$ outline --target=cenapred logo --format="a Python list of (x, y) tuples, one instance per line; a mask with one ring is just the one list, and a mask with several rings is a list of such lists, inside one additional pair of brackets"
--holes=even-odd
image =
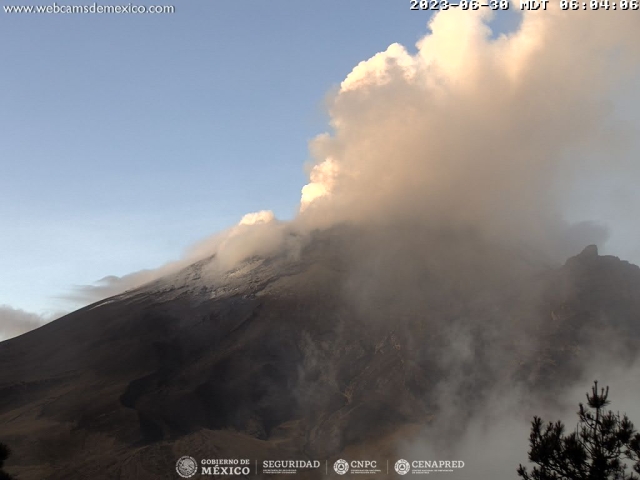
[(403, 475), (407, 474), (410, 470), (410, 465), (408, 461), (404, 459), (401, 459), (396, 462), (394, 467), (396, 472), (401, 475)]
[(349, 469), (349, 465), (347, 461), (343, 459), (338, 459), (334, 464), (334, 469), (337, 474), (342, 475), (346, 474), (347, 473)]
[(188, 478), (193, 477), (197, 473), (198, 467), (198, 463), (193, 457), (189, 456), (182, 456), (176, 463), (176, 471), (180, 477), (184, 478)]

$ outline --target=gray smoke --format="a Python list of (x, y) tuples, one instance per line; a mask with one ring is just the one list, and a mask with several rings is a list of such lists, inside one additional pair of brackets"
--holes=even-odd
[(15, 309), (6, 305), (0, 305), (0, 341), (23, 334), (59, 317), (62, 316), (62, 313), (49, 314), (45, 315), (40, 315), (19, 309)]

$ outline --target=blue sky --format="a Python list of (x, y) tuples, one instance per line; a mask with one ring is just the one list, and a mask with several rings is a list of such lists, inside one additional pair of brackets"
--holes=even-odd
[[(408, 2), (370, 0), (307, 2), (238, 2), (214, 0), (167, 0), (177, 7), (174, 15), (0, 15), (0, 186), (0, 303), (39, 313), (74, 308), (63, 296), (76, 285), (89, 284), (107, 275), (121, 275), (180, 257), (185, 248), (204, 237), (237, 222), (245, 212), (272, 209), (279, 218), (291, 218), (297, 207), (301, 188), (306, 182), (307, 141), (328, 128), (323, 106), (324, 97), (359, 63), (396, 41), (410, 47), (426, 32), (427, 13), (410, 11)], [(493, 27), (499, 32), (512, 28), (518, 18), (513, 11), (498, 18)]]

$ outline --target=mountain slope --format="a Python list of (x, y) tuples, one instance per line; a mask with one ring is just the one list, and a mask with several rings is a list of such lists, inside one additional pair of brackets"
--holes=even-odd
[(395, 456), (398, 439), (425, 430), (456, 399), (455, 419), (443, 435), (454, 438), (487, 395), (513, 383), (534, 391), (554, 391), (576, 375), (588, 356), (595, 334), (615, 340), (618, 354), (628, 360), (635, 356), (640, 310), (640, 269), (614, 257), (599, 256), (592, 246), (557, 269), (532, 261), (521, 254), (475, 240), (431, 234), (417, 235), (390, 250), (382, 232), (336, 229), (315, 234), (296, 255), (283, 253), (270, 258), (251, 258), (223, 276), (210, 274), (213, 258), (206, 259), (172, 276), (80, 310), (25, 335), (0, 344), (0, 439), (14, 449), (7, 470), (22, 479), (176, 478), (175, 460), (186, 453), (197, 458), (292, 458), (331, 459), (357, 450)]

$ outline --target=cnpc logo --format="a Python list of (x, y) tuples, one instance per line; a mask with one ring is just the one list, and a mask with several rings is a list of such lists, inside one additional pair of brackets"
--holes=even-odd
[(338, 459), (334, 464), (334, 471), (340, 475), (343, 475), (352, 470), (352, 473), (363, 473), (362, 470), (373, 470), (377, 468), (377, 460), (352, 460), (350, 463), (343, 459)]

